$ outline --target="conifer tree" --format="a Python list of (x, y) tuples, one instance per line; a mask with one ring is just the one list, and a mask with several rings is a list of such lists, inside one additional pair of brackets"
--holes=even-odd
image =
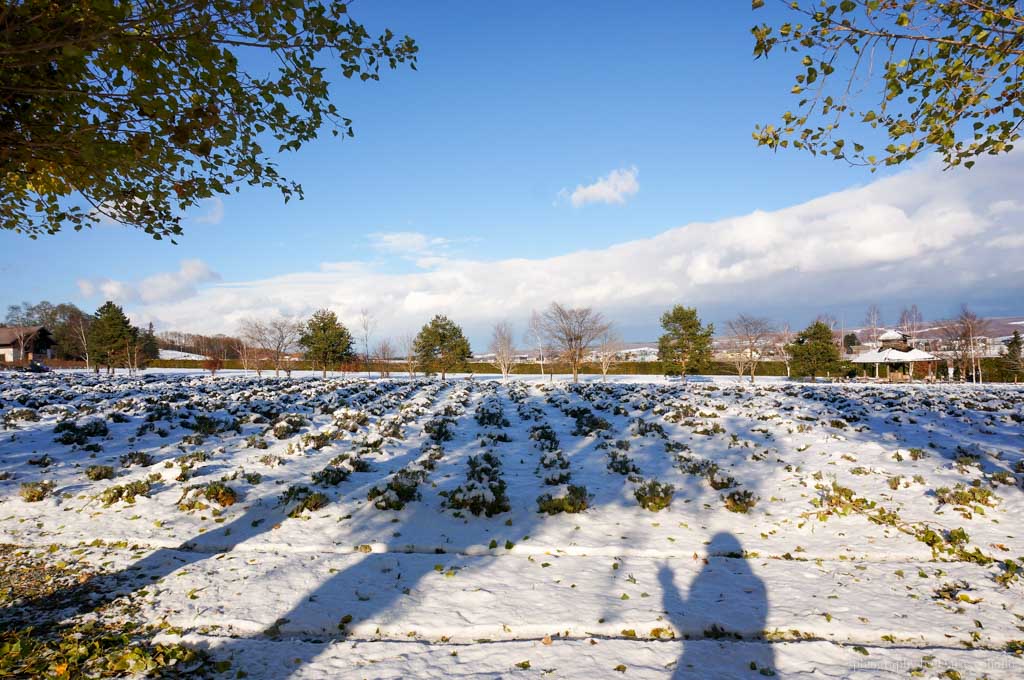
[(322, 377), (326, 377), (326, 373), (330, 365), (343, 362), (352, 358), (352, 338), (350, 333), (344, 325), (339, 322), (335, 313), (327, 309), (321, 309), (314, 313), (306, 323), (303, 332), (298, 341), (300, 345), (306, 349), (305, 355), (312, 363), (315, 369), (318, 365), (322, 371)]
[(418, 362), (426, 373), (440, 372), (443, 380), (448, 372), (462, 368), (471, 354), (470, 345), (461, 328), (445, 316), (437, 315), (428, 324), (424, 325), (414, 341), (413, 351)]
[(838, 371), (840, 364), (839, 350), (833, 342), (832, 331), (827, 324), (817, 320), (798, 334), (793, 343), (788, 346), (787, 350), (791, 358), (792, 369), (797, 376), (809, 376), (813, 378), (820, 374), (831, 371)]
[(1014, 382), (1017, 381), (1018, 374), (1024, 373), (1024, 340), (1019, 330), (1015, 330), (1010, 341), (1007, 345), (1007, 352), (1004, 358), (1004, 362), (1007, 368), (1013, 375)]
[(661, 324), (665, 332), (659, 339), (658, 346), (659, 361), (674, 367), (683, 375), (699, 371), (709, 363), (712, 357), (711, 344), (714, 328), (713, 324), (703, 325), (697, 315), (696, 309), (677, 305), (661, 316)]
[(127, 361), (129, 347), (137, 340), (138, 330), (132, 326), (122, 308), (111, 301), (107, 301), (96, 312), (95, 319), (89, 330), (89, 346), (97, 371), (101, 365), (107, 367), (108, 373), (112, 373), (115, 366)]

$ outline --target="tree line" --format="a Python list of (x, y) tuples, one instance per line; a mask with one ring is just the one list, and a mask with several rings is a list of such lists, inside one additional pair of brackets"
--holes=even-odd
[[(108, 300), (93, 313), (86, 312), (71, 303), (52, 304), (46, 300), (36, 304), (26, 302), (9, 306), (4, 325), (18, 327), (44, 326), (52, 335), (54, 342), (54, 355), (56, 359), (85, 361), (86, 367), (99, 371), (102, 367), (111, 373), (118, 366), (134, 371), (144, 367), (147, 362), (158, 357), (159, 349), (152, 323), (144, 330), (132, 325), (122, 308)], [(24, 337), (19, 340), (24, 344), (31, 338)]]
[[(445, 315), (436, 315), (417, 332), (397, 339), (375, 336), (376, 318), (364, 308), (351, 330), (329, 309), (320, 309), (304, 320), (283, 318), (243, 320), (236, 334), (210, 336), (172, 331), (155, 334), (151, 323), (145, 331), (132, 325), (121, 307), (109, 301), (90, 314), (69, 303), (55, 304), (45, 301), (9, 306), (5, 324), (15, 326), (46, 326), (54, 336), (56, 358), (84, 360), (91, 369), (125, 367), (134, 371), (157, 357), (161, 348), (203, 355), (206, 367), (215, 372), (228, 360), (238, 360), (246, 370), (290, 373), (296, 359), (303, 358), (324, 376), (332, 370), (375, 369), (386, 377), (396, 368), (414, 374), (447, 374), (464, 370), (473, 354), (463, 328)], [(715, 340), (715, 325), (701, 321), (696, 308), (677, 304), (661, 315), (658, 357), (668, 375), (698, 374), (712, 363), (716, 343), (738, 375), (754, 379), (760, 362), (782, 361), (788, 377), (853, 374), (853, 368), (841, 353), (863, 342), (857, 332), (843, 333), (833, 316), (822, 314), (798, 334), (763, 317), (741, 313), (726, 323), (726, 333)], [(570, 307), (554, 301), (545, 309), (532, 312), (521, 341), (535, 354), (542, 376), (550, 373), (548, 366), (559, 361), (577, 382), (584, 364), (593, 363), (606, 375), (621, 358), (624, 346), (614, 324), (591, 307)], [(937, 323), (939, 338), (928, 341), (939, 346), (962, 380), (983, 381), (978, 341), (991, 330), (988, 322), (963, 305), (957, 318)], [(519, 356), (514, 325), (504, 319), (493, 325), (487, 359), (506, 379), (523, 357)], [(1024, 374), (1021, 333), (1017, 330), (1000, 358), (1001, 370), (1015, 378)], [(923, 330), (923, 317), (915, 304), (902, 309), (897, 326), (913, 347)], [(879, 307), (870, 305), (861, 332), (864, 343), (877, 345), (883, 323)]]

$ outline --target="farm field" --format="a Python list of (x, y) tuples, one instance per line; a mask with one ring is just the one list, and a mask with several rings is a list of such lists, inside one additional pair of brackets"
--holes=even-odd
[[(1004, 385), (838, 385), (722, 380), (690, 383), (632, 380), (578, 384), (529, 380), (307, 378), (279, 379), (163, 373), (111, 377), (75, 374), (0, 375), (0, 645), (0, 675), (69, 677), (149, 671), (233, 678), (733, 677), (737, 678), (1024, 677), (1024, 388)], [(89, 654), (66, 643), (70, 639), (92, 641)]]

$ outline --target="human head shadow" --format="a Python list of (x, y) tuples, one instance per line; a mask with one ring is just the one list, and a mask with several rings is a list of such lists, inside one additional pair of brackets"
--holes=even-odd
[(714, 665), (722, 660), (722, 647), (738, 640), (749, 641), (743, 648), (742, 663), (756, 664), (757, 670), (768, 669), (775, 672), (774, 649), (763, 637), (769, 609), (769, 602), (765, 584), (751, 569), (738, 539), (729, 532), (720, 532), (713, 537), (707, 548), (708, 555), (700, 571), (690, 585), (684, 598), (675, 580), (676, 573), (667, 562), (660, 567), (658, 577), (662, 593), (662, 606), (678, 637), (683, 639), (683, 653), (673, 672), (673, 679), (688, 679), (713, 677)]

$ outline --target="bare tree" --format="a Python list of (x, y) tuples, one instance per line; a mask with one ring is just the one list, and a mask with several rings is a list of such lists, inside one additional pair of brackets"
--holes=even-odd
[(598, 347), (595, 353), (602, 373), (602, 379), (606, 381), (609, 370), (618, 362), (619, 356), (624, 348), (624, 344), (616, 331), (609, 323), (608, 328), (600, 338)]
[(606, 322), (601, 314), (589, 308), (567, 308), (554, 301), (541, 316), (541, 324), (548, 343), (557, 350), (561, 358), (568, 363), (572, 373), (574, 382), (578, 382), (579, 370), (593, 343), (610, 329), (610, 324)]
[(395, 357), (395, 348), (390, 339), (384, 338), (377, 343), (374, 349), (374, 360), (379, 364), (381, 377), (388, 378), (390, 375), (391, 362)]
[(494, 356), (492, 363), (502, 375), (503, 380), (507, 381), (509, 375), (513, 367), (515, 359), (514, 346), (514, 333), (512, 325), (505, 320), (494, 324), (489, 350)]
[(914, 304), (909, 307), (903, 309), (900, 314), (899, 323), (900, 329), (909, 336), (909, 342), (912, 348), (914, 346), (914, 342), (921, 330), (923, 323), (923, 317), (916, 304)]
[(741, 314), (734, 319), (730, 320), (727, 324), (734, 346), (737, 365), (737, 371), (740, 376), (748, 373), (752, 383), (754, 382), (757, 365), (761, 361), (765, 347), (773, 329), (771, 324), (767, 319)]
[(789, 347), (793, 341), (794, 335), (788, 323), (784, 323), (772, 336), (771, 339), (773, 351), (779, 356), (784, 363), (786, 371), (787, 378), (791, 376)]
[(90, 317), (84, 314), (79, 313), (74, 316), (70, 323), (70, 327), (75, 341), (81, 344), (82, 355), (85, 362), (87, 371), (90, 367), (90, 358), (88, 337), (90, 325)]
[(961, 379), (966, 379), (969, 375), (972, 382), (982, 382), (983, 378), (977, 344), (979, 339), (987, 335), (989, 328), (989, 323), (970, 310), (967, 305), (963, 305), (959, 314), (956, 318), (943, 324), (942, 329), (947, 351), (960, 370)]
[(879, 334), (879, 330), (882, 322), (881, 312), (879, 308), (876, 304), (870, 304), (867, 310), (864, 322), (872, 342), (877, 343)]
[(371, 378), (370, 361), (370, 343), (372, 334), (376, 327), (376, 320), (373, 314), (365, 308), (360, 310), (358, 322), (363, 349), (363, 354), (367, 372), (367, 376)]
[(287, 318), (277, 318), (261, 324), (263, 331), (261, 337), (261, 348), (271, 355), (275, 372), (275, 377), (279, 376), (282, 369), (290, 375), (292, 366), (286, 365), (288, 353), (296, 348), (297, 342), (303, 331), (303, 323)]
[(240, 352), (244, 367), (248, 370), (248, 366), (252, 365), (259, 378), (262, 374), (263, 366), (262, 362), (265, 356), (270, 353), (271, 345), (268, 326), (265, 322), (252, 318), (242, 319), (239, 328)]
[(538, 353), (538, 358), (541, 370), (541, 376), (545, 376), (545, 362), (547, 357), (548, 351), (542, 315), (534, 310), (531, 314), (527, 332), (527, 342), (537, 349)]
[(403, 362), (406, 370), (410, 378), (414, 378), (416, 374), (418, 361), (415, 350), (415, 335), (411, 333), (405, 333), (399, 341), (400, 351), (404, 358)]

